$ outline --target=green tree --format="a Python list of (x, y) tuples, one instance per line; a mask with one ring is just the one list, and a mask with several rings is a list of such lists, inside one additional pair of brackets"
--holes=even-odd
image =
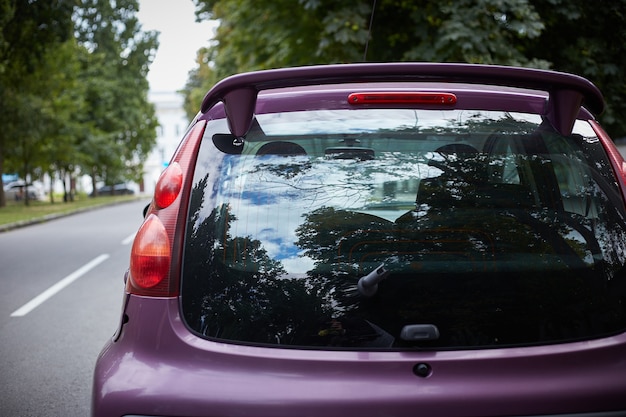
[[(56, 73), (51, 69), (49, 77), (53, 80), (58, 80), (55, 84), (49, 87), (55, 97), (54, 104), (50, 111), (50, 123), (48, 128), (45, 142), (47, 146), (43, 151), (47, 158), (42, 163), (42, 170), (52, 178), (58, 175), (61, 180), (65, 178), (64, 172), (73, 173), (78, 165), (80, 158), (75, 142), (83, 128), (77, 115), (82, 114), (85, 110), (85, 95), (83, 85), (78, 77), (80, 73), (80, 55), (84, 52), (84, 48), (80, 47), (73, 38), (60, 53), (56, 55), (57, 69)], [(53, 202), (53, 192), (51, 183), (50, 196), (51, 202)], [(67, 201), (67, 192), (64, 200)]]
[[(46, 60), (51, 57), (50, 51), (70, 38), (72, 27), (71, 15), (76, 2), (72, 0), (42, 1), (10, 0), (0, 0), (0, 109), (0, 123), (3, 127), (0, 131), (0, 174), (5, 172), (4, 168), (7, 151), (24, 145), (32, 141), (35, 128), (34, 124), (42, 121), (33, 117), (33, 112), (38, 110), (50, 96), (44, 91), (37, 92), (32, 88), (38, 76), (34, 74)], [(0, 208), (6, 205), (3, 188), (0, 188)]]
[(148, 100), (149, 85), (146, 76), (158, 45), (158, 33), (151, 31), (143, 32), (136, 16), (138, 9), (138, 0), (121, 0), (115, 1), (83, 0), (76, 14), (76, 37), (87, 52), (81, 56), (81, 79), (85, 89), (85, 99), (88, 111), (82, 113), (80, 117), (84, 128), (77, 144), (82, 156), (81, 161), (83, 172), (92, 176), (94, 188), (97, 180), (102, 179), (108, 184), (128, 179), (139, 181), (144, 161), (155, 144), (157, 120), (154, 107)]
[[(24, 178), (39, 178), (44, 172), (53, 175), (58, 168), (70, 164), (75, 155), (75, 151), (71, 145), (79, 127), (74, 116), (83, 112), (82, 99), (76, 75), (78, 73), (77, 46), (74, 40), (69, 40), (64, 43), (53, 47), (46, 51), (43, 61), (33, 72), (22, 77), (20, 94), (16, 97), (17, 109), (24, 111), (24, 115), (15, 119), (22, 122), (19, 128), (18, 139), (6, 153), (8, 158), (7, 167), (10, 171), (18, 173)], [(28, 205), (28, 192), (24, 200)]]
[[(330, 0), (285, 0), (267, 1), (237, 0), (194, 0), (198, 20), (215, 19), (220, 22), (213, 45), (209, 46), (207, 55), (213, 68), (212, 78), (219, 79), (237, 72), (286, 66), (367, 61), (407, 61), (462, 62), (538, 67), (570, 72), (586, 76), (603, 90), (608, 103), (608, 109), (602, 116), (602, 122), (614, 137), (626, 134), (626, 120), (617, 116), (626, 113), (626, 77), (620, 69), (626, 65), (622, 46), (626, 40), (626, 0), (595, 3), (582, 0), (453, 0), (444, 1), (422, 0), (355, 0), (347, 3)], [(201, 94), (186, 92), (189, 101), (196, 100)], [(191, 88), (205, 88), (206, 84), (195, 81)]]
[(537, 12), (541, 15), (545, 25), (545, 29), (537, 40), (527, 46), (528, 55), (550, 62), (553, 69), (582, 75), (596, 84), (603, 93), (608, 107), (600, 118), (603, 125), (614, 138), (626, 136), (626, 120), (623, 116), (626, 112), (626, 74), (623, 69), (626, 68), (626, 55), (623, 50), (626, 43), (626, 0), (591, 2), (580, 0), (573, 1), (559, 0), (532, 1)]
[(189, 76), (185, 86), (181, 92), (184, 97), (184, 101), (183, 106), (187, 117), (191, 120), (197, 113), (205, 94), (217, 80), (217, 76), (211, 66), (212, 57), (210, 48), (201, 48), (197, 53), (196, 59), (197, 67), (193, 69), (189, 72)]

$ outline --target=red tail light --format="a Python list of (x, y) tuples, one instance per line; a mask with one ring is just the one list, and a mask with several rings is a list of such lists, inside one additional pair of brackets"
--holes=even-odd
[(161, 175), (157, 183), (155, 191), (154, 198), (157, 208), (161, 209), (169, 207), (179, 195), (182, 187), (183, 173), (179, 163), (173, 161)]
[(178, 295), (181, 246), (184, 239), (185, 214), (187, 209), (189, 191), (192, 181), (185, 182), (185, 174), (194, 171), (195, 159), (207, 121), (198, 121), (189, 131), (181, 143), (168, 167), (160, 176), (155, 189), (154, 198), (146, 217), (135, 238), (131, 251), (130, 267), (126, 290), (132, 294), (155, 297), (174, 297)]
[(130, 285), (140, 293), (147, 289), (155, 289), (158, 285), (162, 283), (169, 273), (171, 257), (170, 241), (165, 228), (163, 224), (156, 215), (150, 214), (139, 230), (136, 236), (131, 250), (130, 269)]

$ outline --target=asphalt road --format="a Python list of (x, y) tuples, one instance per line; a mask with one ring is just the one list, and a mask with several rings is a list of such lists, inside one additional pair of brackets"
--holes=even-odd
[(0, 234), (0, 387), (0, 416), (88, 416), (94, 363), (105, 341), (115, 332), (120, 313), (123, 290), (123, 276), (128, 264), (132, 237), (142, 222), (142, 210), (147, 202), (142, 200), (98, 209), (11, 231)]

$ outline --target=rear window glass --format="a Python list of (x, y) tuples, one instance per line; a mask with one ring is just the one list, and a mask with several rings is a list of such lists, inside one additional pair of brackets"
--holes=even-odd
[(211, 339), (253, 344), (328, 349), (451, 349), (538, 344), (587, 339), (622, 331), (626, 327), (625, 224), (623, 202), (605, 153), (587, 124), (578, 120), (574, 134), (567, 138), (543, 128), (540, 117), (532, 114), (462, 110), (362, 109), (260, 114), (243, 142), (231, 137), (224, 119), (209, 121), (198, 156), (186, 230), (182, 276), (182, 310), (187, 325), (199, 335)]

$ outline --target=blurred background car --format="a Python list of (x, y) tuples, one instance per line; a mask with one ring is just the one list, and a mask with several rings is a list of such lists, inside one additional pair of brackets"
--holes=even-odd
[(586, 79), (570, 74), (523, 68), (458, 64), (401, 63), (334, 65), (271, 70), (235, 75), (219, 82), (207, 94), (199, 112), (161, 177), (132, 247), (119, 327), (96, 361), (93, 390), (92, 416), (384, 416), (617, 416), (626, 414), (626, 164), (611, 140), (593, 117), (605, 109), (601, 92)]
[(28, 193), (28, 198), (31, 200), (45, 200), (45, 193), (41, 184), (33, 183), (27, 183), (23, 180), (17, 180), (7, 183), (4, 187), (5, 199), (8, 200), (20, 201), (24, 200), (26, 192)]
[[(103, 186), (98, 189), (98, 195), (131, 195), (136, 194), (134, 190), (126, 184), (122, 183), (118, 184), (112, 185), (107, 185)], [(92, 196), (94, 195), (92, 192)]]

